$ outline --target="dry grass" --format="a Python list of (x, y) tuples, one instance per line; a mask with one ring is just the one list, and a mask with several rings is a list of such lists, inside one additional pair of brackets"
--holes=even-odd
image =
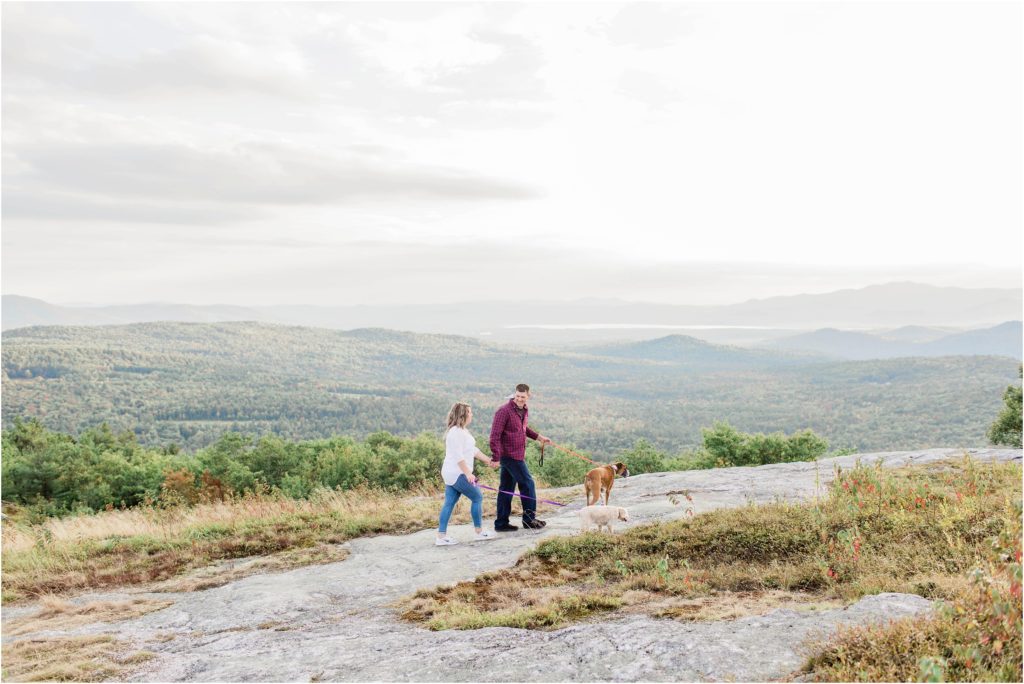
[(627, 592), (623, 597), (624, 605), (630, 607), (622, 612), (635, 612), (687, 622), (732, 620), (752, 616), (760, 616), (778, 609), (805, 611), (827, 610), (841, 607), (844, 603), (837, 599), (818, 599), (807, 593), (776, 590), (741, 592), (714, 592), (706, 596), (687, 598), (663, 595), (655, 592), (635, 591)]
[(45, 596), (40, 599), (40, 608), (38, 612), (12, 620), (5, 624), (3, 629), (4, 637), (19, 636), (36, 632), (66, 630), (85, 624), (123, 620), (135, 617), (167, 607), (172, 601), (139, 598), (123, 601), (95, 601), (79, 605), (74, 604), (56, 596)]
[(622, 600), (608, 593), (590, 592), (563, 589), (562, 591), (540, 592), (533, 599), (525, 598), (523, 603), (510, 607), (493, 607), (483, 611), (468, 603), (453, 603), (443, 613), (435, 615), (427, 621), (427, 628), (434, 630), (459, 629), (476, 629), (499, 626), (527, 629), (553, 629), (571, 621), (582, 619), (593, 614), (616, 609), (622, 606)]
[(160, 582), (147, 587), (153, 591), (174, 593), (199, 591), (222, 586), (242, 578), (261, 573), (278, 572), (299, 567), (339, 562), (345, 559), (349, 554), (348, 550), (339, 546), (321, 543), (313, 547), (290, 549), (270, 556), (247, 559), (235, 564), (217, 563), (200, 568), (184, 575)]
[(472, 629), (491, 626), (512, 626), (524, 628), (549, 629), (560, 627), (566, 622), (613, 609), (623, 614), (641, 614), (689, 622), (725, 620), (764, 614), (776, 609), (819, 610), (843, 606), (843, 601), (817, 597), (807, 593), (776, 590), (735, 592), (714, 592), (705, 596), (686, 598), (643, 589), (618, 590), (581, 582), (566, 584), (544, 585), (538, 575), (526, 580), (521, 576), (499, 573), (482, 578), (485, 582), (455, 586), (446, 595), (447, 605), (440, 610), (436, 592), (425, 591), (400, 603), (406, 619), (424, 623), (431, 630)]
[(11, 525), (4, 525), (2, 545), (5, 553), (25, 551), (40, 545), (63, 544), (89, 540), (101, 540), (136, 537), (172, 541), (192, 530), (218, 525), (231, 527), (256, 519), (275, 519), (296, 516), (317, 516), (330, 513), (351, 517), (391, 517), (389, 513), (400, 503), (415, 517), (423, 516), (432, 508), (439, 508), (436, 491), (425, 489), (398, 495), (372, 489), (342, 491), (324, 491), (311, 500), (300, 500), (279, 496), (248, 496), (228, 501), (164, 508), (154, 506), (101, 512), (94, 514), (49, 519), (43, 524), (29, 529)]
[[(51, 594), (164, 582), (223, 560), (267, 556), (249, 570), (209, 573), (206, 577), (186, 578), (178, 586), (166, 585), (169, 591), (196, 590), (222, 584), (247, 574), (340, 560), (345, 553), (330, 546), (360, 536), (407, 533), (436, 526), (442, 499), (437, 491), (424, 489), (398, 495), (373, 489), (324, 491), (307, 501), (269, 495), (243, 497), (233, 501), (172, 508), (151, 507), (48, 520), (41, 525), (27, 526), (9, 520), (3, 527), (3, 599), (5, 603)], [(451, 520), (455, 525), (469, 522), (469, 505), (460, 501)], [(484, 497), (484, 516), (494, 518), (494, 497)]]
[(32, 639), (25, 639), (3, 644), (3, 680), (14, 682), (49, 681), (71, 681), (88, 682), (121, 679), (134, 667), (153, 657), (152, 653), (141, 651), (128, 653), (122, 643), (107, 635), (94, 636)]

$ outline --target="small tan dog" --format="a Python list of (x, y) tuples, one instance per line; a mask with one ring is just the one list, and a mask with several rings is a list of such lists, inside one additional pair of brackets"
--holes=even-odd
[(581, 531), (586, 531), (595, 525), (599, 532), (602, 528), (606, 528), (609, 533), (613, 531), (612, 527), (616, 519), (627, 523), (629, 519), (627, 509), (622, 507), (597, 506), (593, 505), (584, 508), (578, 511), (580, 519)]
[(603, 490), (604, 493), (604, 504), (608, 505), (608, 500), (616, 475), (628, 476), (628, 470), (625, 464), (621, 462), (600, 466), (589, 471), (585, 476), (584, 485), (588, 506), (598, 503)]

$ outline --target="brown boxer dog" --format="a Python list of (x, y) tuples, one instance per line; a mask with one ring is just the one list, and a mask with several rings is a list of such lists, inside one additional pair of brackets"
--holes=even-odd
[(600, 466), (589, 471), (585, 476), (584, 485), (587, 498), (587, 506), (597, 504), (603, 490), (604, 496), (604, 504), (608, 505), (608, 500), (616, 475), (628, 476), (628, 470), (625, 464), (621, 462)]

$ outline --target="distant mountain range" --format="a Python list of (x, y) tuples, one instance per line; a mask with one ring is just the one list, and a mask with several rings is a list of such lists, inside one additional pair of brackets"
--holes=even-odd
[(749, 342), (780, 336), (769, 330), (788, 329), (784, 334), (828, 327), (854, 329), (903, 328), (908, 335), (917, 327), (975, 328), (1020, 319), (1024, 301), (1021, 289), (968, 289), (907, 283), (892, 283), (826, 293), (756, 299), (727, 306), (681, 306), (611, 300), (583, 300), (571, 302), (474, 302), (420, 306), (347, 306), (343, 307), (295, 306), (198, 306), (168, 303), (87, 307), (60, 306), (18, 295), (3, 295), (1, 323), (4, 331), (35, 325), (100, 325), (163, 321), (198, 322), (254, 321), (336, 329), (374, 327), (433, 333), (488, 336), (497, 341), (580, 341), (600, 337), (593, 329), (613, 330), (602, 338), (650, 338), (666, 334), (665, 326), (710, 339), (715, 336), (694, 330), (701, 328), (744, 328)]
[(200, 322), (265, 321), (267, 314), (259, 309), (224, 305), (206, 306), (164, 303), (93, 307), (56, 305), (37, 299), (15, 295), (2, 295), (2, 329), (7, 330), (40, 325), (111, 325), (165, 321), (184, 322)]
[(913, 329), (903, 328), (883, 334), (873, 334), (832, 329), (825, 329), (775, 340), (770, 344), (771, 348), (816, 353), (840, 359), (859, 360), (906, 357), (928, 357), (966, 355), (981, 355), (1004, 356), (1022, 360), (1024, 341), (1021, 321), (1011, 321), (989, 328), (951, 334), (921, 328)]

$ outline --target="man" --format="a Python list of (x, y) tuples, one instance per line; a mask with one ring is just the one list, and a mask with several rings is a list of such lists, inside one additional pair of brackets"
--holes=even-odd
[[(536, 518), (536, 487), (525, 461), (525, 447), (527, 438), (550, 444), (551, 440), (528, 427), (528, 408), (526, 404), (531, 389), (525, 384), (519, 384), (509, 401), (498, 409), (494, 416), (490, 437), (490, 447), (493, 461), (501, 462), (499, 491), (512, 492), (518, 485), (522, 506), (522, 523), (525, 528), (541, 530), (547, 523)], [(509, 523), (512, 503), (512, 494), (498, 493), (495, 531), (516, 531), (518, 527)]]

